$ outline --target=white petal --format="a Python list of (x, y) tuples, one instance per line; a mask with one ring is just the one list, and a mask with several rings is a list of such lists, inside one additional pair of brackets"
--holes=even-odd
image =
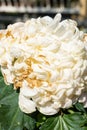
[(79, 102), (84, 104), (84, 107), (87, 108), (87, 92), (86, 92), (82, 93), (82, 94), (79, 99)]
[(25, 97), (21, 94), (19, 94), (19, 106), (21, 110), (22, 111), (26, 113), (31, 113), (36, 111), (36, 107), (35, 109), (36, 105), (33, 101), (28, 98)]
[(66, 100), (64, 104), (63, 108), (68, 108), (72, 106), (72, 100), (67, 98), (66, 99)]
[(40, 106), (38, 110), (43, 114), (46, 115), (52, 115), (56, 114), (59, 110), (57, 110), (53, 108), (49, 105), (50, 106), (41, 107)]
[(24, 80), (23, 85), (20, 89), (20, 93), (24, 95), (26, 97), (32, 97), (37, 95), (38, 93), (37, 88), (29, 88), (29, 87), (26, 81), (25, 82)]

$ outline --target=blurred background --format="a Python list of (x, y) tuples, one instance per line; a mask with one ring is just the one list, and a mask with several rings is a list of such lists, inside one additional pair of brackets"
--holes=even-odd
[(78, 27), (85, 32), (87, 32), (87, 0), (0, 0), (0, 29), (4, 29), (6, 28), (8, 24), (10, 24), (21, 21), (26, 21), (26, 20), (31, 18), (31, 17), (35, 18), (39, 16), (43, 16), (48, 15), (52, 17), (54, 17), (57, 12), (58, 14), (58, 12), (62, 14), (62, 19), (70, 18), (76, 20), (78, 24)]

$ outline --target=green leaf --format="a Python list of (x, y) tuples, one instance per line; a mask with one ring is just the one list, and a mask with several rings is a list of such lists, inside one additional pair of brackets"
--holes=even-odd
[(83, 106), (83, 104), (77, 102), (75, 105), (75, 107), (77, 110), (81, 112), (86, 113), (86, 111)]
[(28, 129), (29, 130), (34, 130), (35, 128), (35, 124), (36, 124), (35, 120), (28, 115), (26, 114), (24, 114), (24, 127)]
[(86, 128), (85, 124), (87, 120), (87, 118), (84, 117), (86, 116), (84, 116), (79, 113), (76, 113), (72, 114), (65, 114), (62, 116), (57, 116), (48, 118), (45, 123), (44, 122), (40, 128), (40, 130), (76, 130), (74, 129), (79, 130), (87, 130), (87, 126)]
[(23, 112), (20, 111), (18, 104), (18, 93), (14, 90), (13, 89), (12, 85), (6, 86), (8, 85), (5, 85), (2, 75), (0, 73), (0, 130), (23, 130), (24, 127), (28, 129), (29, 130), (34, 130), (35, 126), (35, 120), (28, 115), (23, 113)]

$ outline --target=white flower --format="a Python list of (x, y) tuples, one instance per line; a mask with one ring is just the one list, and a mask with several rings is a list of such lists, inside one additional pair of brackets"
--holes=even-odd
[(84, 101), (83, 99), (84, 97), (87, 93), (86, 94), (87, 89), (87, 43), (84, 39), (84, 34), (78, 29), (75, 21), (69, 20), (65, 20), (60, 23), (61, 15), (57, 14), (54, 19), (47, 16), (45, 17), (35, 19), (31, 19), (24, 23), (18, 23), (11, 25), (9, 25), (7, 29), (0, 32), (0, 64), (2, 73), (7, 84), (14, 84), (14, 88), (16, 89), (20, 86), (19, 102), (19, 106), (22, 111), (26, 113), (31, 113), (37, 110), (46, 115), (51, 115), (55, 114), (62, 108), (68, 108), (72, 106), (76, 101), (85, 102), (85, 108), (87, 104), (86, 96)]

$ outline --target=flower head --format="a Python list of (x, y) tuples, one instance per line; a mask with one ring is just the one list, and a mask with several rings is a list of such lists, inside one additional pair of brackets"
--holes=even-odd
[(5, 30), (0, 31), (0, 60), (1, 70), (4, 77), (6, 83), (9, 84), (14, 84), (14, 89), (20, 88), (19, 101), (19, 106), (22, 111), (26, 113), (31, 113), (35, 111), (37, 109), (42, 113), (46, 115), (52, 115), (57, 113), (60, 109), (61, 108), (68, 108), (72, 106), (72, 104), (76, 102), (84, 92), (85, 91), (87, 91), (87, 43), (85, 39), (84, 41), (84, 34), (77, 28), (77, 24), (75, 21), (71, 20), (65, 20), (61, 22), (61, 16), (62, 15), (58, 14), (52, 19), (53, 18), (47, 16), (45, 17), (35, 19), (31, 19), (24, 23), (19, 22), (12, 25), (9, 25), (7, 29)]

